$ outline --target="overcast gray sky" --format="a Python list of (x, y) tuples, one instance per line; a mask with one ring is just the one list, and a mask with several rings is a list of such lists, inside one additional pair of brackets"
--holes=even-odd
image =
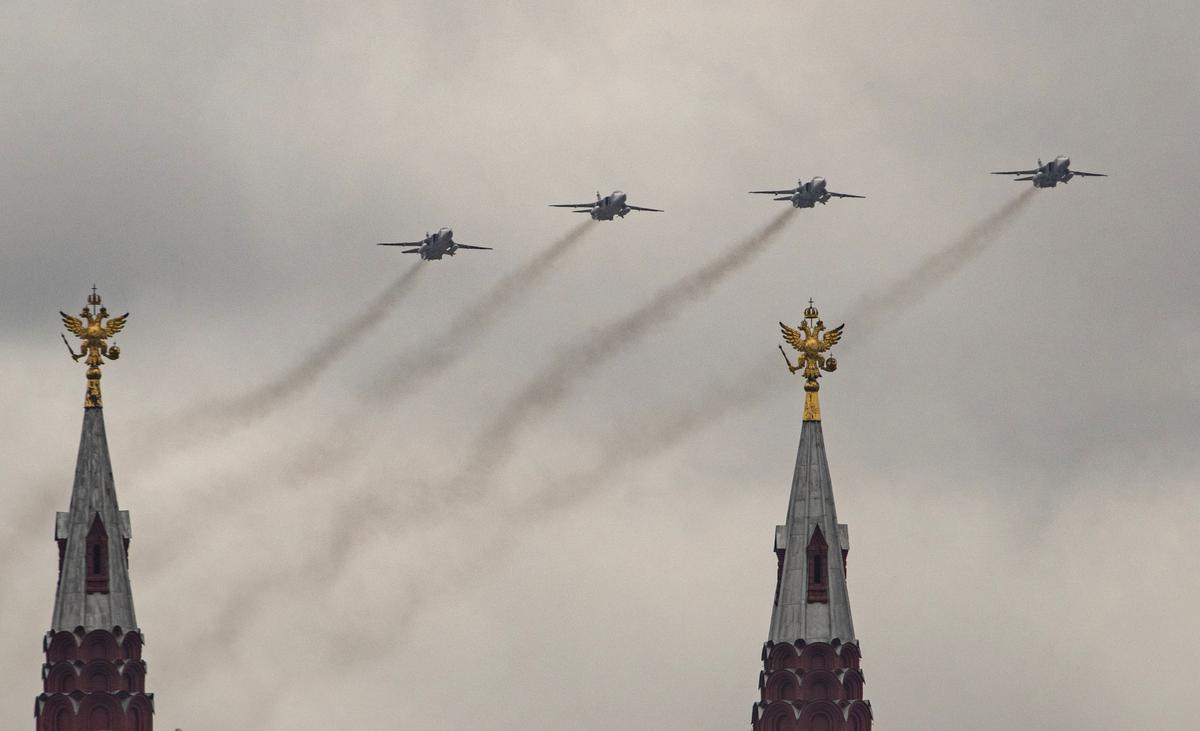
[[(94, 281), (111, 311), (133, 313), (103, 382), (110, 444), (122, 507), (133, 513), (133, 583), (160, 728), (730, 729), (748, 727), (774, 588), (773, 526), (784, 519), (804, 397), (778, 359), (777, 320), (796, 321), (812, 296), (828, 324), (1010, 200), (1026, 186), (987, 174), (1059, 155), (1110, 176), (1043, 191), (972, 266), (868, 333), (847, 320), (839, 371), (822, 380), (824, 428), (841, 520), (851, 524), (850, 592), (875, 721), (885, 729), (1191, 728), (1200, 711), (1192, 669), (1199, 654), (1200, 376), (1196, 181), (1200, 174), (1200, 6), (1190, 2), (916, 3), (420, 3), (86, 4), (15, 2), (0, 5), (0, 227), (3, 490), (0, 726), (29, 727), (54, 592), (53, 511), (67, 508), (81, 413), (83, 371), (63, 354), (56, 311), (78, 309)], [(744, 193), (819, 175), (834, 189), (868, 196), (798, 213), (767, 250), (700, 302), (576, 385), (566, 402), (518, 434), (517, 450), (468, 503), (416, 525), (401, 518), (453, 475), (489, 418), (565, 345), (621, 315), (766, 223), (782, 206)], [(508, 313), (465, 358), (406, 401), (380, 402), (389, 366), (577, 223), (571, 214), (544, 206), (626, 189), (633, 203), (667, 210), (598, 226)], [(494, 249), (429, 264), (392, 316), (310, 388), (265, 419), (215, 435), (188, 422), (188, 412), (275, 379), (375, 298), (413, 262), (374, 241), (412, 239), (441, 226)], [(593, 466), (615, 443), (717, 387), (771, 372), (770, 398), (712, 422), (654, 458), (631, 462), (586, 497), (524, 515), (506, 507)], [(401, 517), (367, 521), (348, 545), (335, 527), (356, 515)]]

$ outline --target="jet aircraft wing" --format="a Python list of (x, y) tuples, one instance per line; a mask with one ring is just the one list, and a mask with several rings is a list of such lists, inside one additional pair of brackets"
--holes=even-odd
[(590, 203), (572, 204), (547, 204), (551, 207), (580, 208), (591, 208), (596, 205), (596, 202), (588, 202)]
[(830, 191), (826, 191), (827, 194), (831, 196), (843, 198), (852, 198), (865, 199), (866, 196), (839, 193)]
[(638, 211), (651, 212), (666, 212), (662, 210), (644, 207), (635, 206), (626, 204), (629, 209)]
[(415, 242), (387, 242), (379, 243), (376, 245), (387, 246), (421, 246), (425, 241), (417, 241)]
[(468, 245), (455, 242), (455, 246), (462, 249), (483, 250), (493, 250), (492, 247), (486, 247), (474, 245)]
[(1003, 171), (992, 172), (991, 174), (1008, 175), (1027, 175), (1039, 173), (1040, 169), (1035, 169), (1033, 170)]
[(767, 190), (751, 191), (748, 193), (755, 194), (789, 195), (798, 192), (798, 189), (792, 188), (794, 189), (782, 190)]
[(1077, 176), (1093, 177), (1091, 176), (1099, 177), (1107, 177), (1107, 174), (1103, 174), (1086, 172), (1071, 170), (1072, 175)]

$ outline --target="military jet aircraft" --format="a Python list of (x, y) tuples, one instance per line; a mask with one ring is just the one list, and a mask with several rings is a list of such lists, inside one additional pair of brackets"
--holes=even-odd
[(1072, 177), (1105, 177), (1105, 174), (1076, 171), (1070, 169), (1070, 158), (1060, 155), (1050, 162), (1043, 164), (1039, 157), (1038, 162), (1038, 168), (1031, 170), (1005, 171), (994, 172), (990, 174), (1027, 176), (1014, 178), (1015, 181), (1032, 181), (1036, 188), (1055, 187), (1059, 183), (1067, 184)]
[(493, 250), (489, 247), (463, 244), (453, 241), (453, 230), (444, 227), (432, 234), (427, 233), (423, 240), (412, 242), (390, 242), (377, 244), (383, 246), (402, 246), (415, 247), (401, 253), (408, 254), (419, 254), (422, 260), (438, 260), (446, 256), (454, 256), (457, 250), (461, 249), (476, 250)]
[(778, 190), (751, 191), (752, 194), (770, 194), (780, 196), (772, 199), (778, 201), (790, 201), (794, 208), (814, 208), (816, 203), (826, 204), (831, 197), (846, 198), (865, 198), (865, 196), (840, 193), (829, 191), (826, 187), (826, 179), (819, 177), (815, 177), (810, 181), (798, 180), (798, 185), (795, 189)]
[(601, 221), (613, 220), (614, 216), (624, 217), (632, 211), (657, 212), (665, 212), (660, 209), (656, 209), (629, 205), (626, 201), (627, 195), (623, 192), (618, 190), (606, 196), (596, 193), (596, 199), (595, 203), (569, 204), (550, 204), (551, 207), (576, 208), (575, 213), (589, 213), (594, 220)]

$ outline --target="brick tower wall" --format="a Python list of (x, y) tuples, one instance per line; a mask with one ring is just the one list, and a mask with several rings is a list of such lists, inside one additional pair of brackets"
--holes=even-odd
[(43, 692), (37, 699), (35, 709), (37, 731), (153, 731), (153, 695), (145, 692), (146, 665), (142, 658), (143, 636), (137, 631), (124, 632), (118, 627), (111, 631), (102, 630), (48, 633), (44, 639)]
[(754, 705), (752, 713), (752, 731), (869, 731), (872, 727), (872, 714), (869, 702), (863, 700), (864, 677), (860, 668), (860, 651), (857, 643), (807, 643), (800, 640), (794, 642), (765, 643), (762, 655), (764, 666), (759, 679), (760, 701)]

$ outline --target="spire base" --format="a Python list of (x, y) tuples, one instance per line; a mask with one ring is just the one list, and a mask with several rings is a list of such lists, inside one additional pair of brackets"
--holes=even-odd
[(805, 403), (803, 415), (803, 421), (808, 421), (821, 422), (821, 416), (818, 391), (805, 391)]
[(96, 367), (90, 367), (86, 373), (86, 377), (87, 387), (84, 404), (85, 408), (98, 408), (103, 406), (100, 386), (101, 372), (100, 368)]

